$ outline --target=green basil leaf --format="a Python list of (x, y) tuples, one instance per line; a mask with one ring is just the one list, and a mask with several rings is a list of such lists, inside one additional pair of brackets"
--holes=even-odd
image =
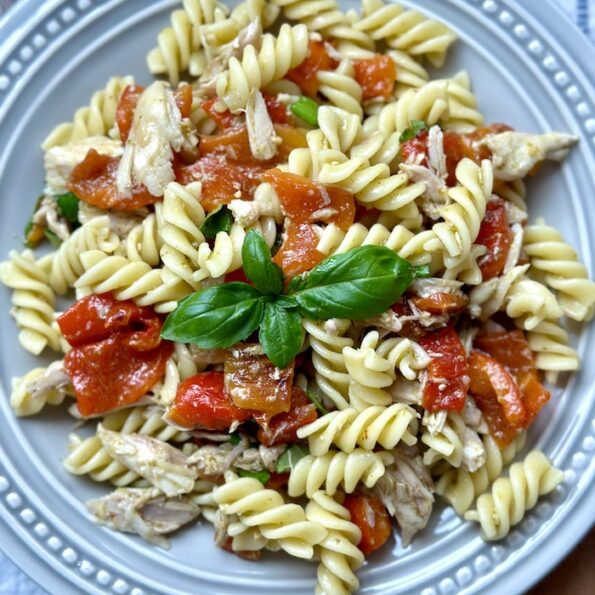
[(302, 120), (314, 127), (318, 127), (318, 104), (312, 99), (308, 97), (302, 96), (294, 103), (290, 107), (293, 114)]
[(45, 237), (49, 240), (53, 247), (58, 247), (61, 245), (62, 241), (54, 232), (49, 229), (45, 228), (47, 229), (44, 229), (44, 233)]
[(245, 283), (234, 282), (208, 288), (193, 294), (179, 302), (178, 306), (166, 319), (161, 334), (163, 338), (180, 342), (195, 344), (205, 349), (226, 348), (245, 339), (258, 328), (262, 320), (264, 307), (262, 294), (256, 289)]
[(219, 232), (229, 233), (233, 222), (233, 215), (226, 205), (223, 206), (214, 211), (207, 216), (199, 229), (207, 240), (214, 240)]
[(405, 130), (400, 136), (399, 141), (401, 143), (411, 140), (417, 137), (419, 133), (428, 128), (427, 124), (421, 120), (410, 120), (410, 127)]
[(241, 441), (241, 437), (239, 433), (238, 432), (234, 432), (230, 434), (229, 442), (234, 445), (236, 445), (240, 443)]
[(287, 449), (279, 458), (277, 461), (275, 469), (277, 473), (281, 473), (290, 472), (294, 467), (298, 461), (308, 455), (309, 453), (306, 447), (295, 444)]
[(78, 215), (80, 202), (77, 196), (74, 193), (70, 192), (55, 197), (58, 207), (60, 213), (71, 226), (77, 226), (79, 223)]
[(362, 320), (381, 314), (396, 302), (414, 279), (414, 268), (408, 262), (386, 247), (374, 246), (363, 246), (351, 250), (345, 253), (327, 258), (304, 276), (293, 296), (298, 304), (298, 310), (304, 316), (315, 319), (345, 318), (355, 320)]
[(259, 340), (267, 357), (279, 368), (284, 368), (290, 364), (302, 347), (304, 339), (304, 330), (301, 323), (301, 316), (297, 311), (285, 309), (276, 302), (270, 302), (265, 304), (265, 309), (259, 332)]
[(268, 482), (271, 477), (271, 475), (268, 471), (264, 470), (260, 471), (249, 471), (241, 469), (237, 469), (237, 474), (238, 472), (239, 477), (248, 477), (256, 479), (264, 485)]
[(323, 416), (330, 412), (325, 408), (318, 396), (312, 391), (308, 390), (306, 393), (310, 401), (314, 404), (316, 408)]
[(279, 295), (283, 289), (284, 277), (283, 273), (279, 266), (272, 262), (271, 258), (271, 253), (261, 233), (255, 230), (250, 230), (246, 235), (242, 249), (242, 254), (243, 268), (247, 278), (251, 280), (260, 291), (266, 294)]
[(275, 297), (275, 301), (276, 305), (287, 310), (293, 310), (297, 308), (297, 303), (293, 297), (289, 295), (280, 295)]

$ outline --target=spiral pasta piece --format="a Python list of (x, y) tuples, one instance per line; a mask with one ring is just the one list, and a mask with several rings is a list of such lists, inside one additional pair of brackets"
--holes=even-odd
[(13, 250), (9, 253), (9, 260), (0, 264), (0, 281), (9, 288), (13, 289), (11, 314), (14, 318), (19, 329), (19, 341), (22, 347), (34, 355), (39, 355), (46, 346), (55, 351), (60, 351), (60, 333), (52, 326), (55, 316), (54, 308), (55, 302), (55, 296), (49, 284), (49, 275), (36, 260), (32, 251), (26, 250), (20, 254)]
[(318, 92), (331, 104), (349, 113), (356, 115), (361, 119), (363, 115), (363, 110), (361, 105), (362, 97), (362, 91), (361, 87), (355, 79), (355, 73), (354, 68), (350, 61), (346, 60), (342, 60), (338, 67), (332, 71), (318, 71), (317, 78), (320, 85)]
[(444, 221), (433, 224), (432, 231), (437, 237), (439, 244), (434, 241), (426, 243), (426, 249), (433, 251), (439, 246), (444, 255), (447, 269), (469, 256), (472, 245), (479, 233), (481, 222), (485, 214), (486, 206), (491, 197), (493, 182), (493, 171), (490, 161), (484, 160), (480, 166), (466, 158), (459, 162), (456, 169), (456, 176), (458, 185), (448, 190), (448, 195), (452, 203), (440, 209), (440, 216)]
[(124, 257), (116, 255), (110, 256), (99, 250), (92, 250), (83, 253), (80, 258), (86, 272), (76, 281), (75, 286), (80, 297), (92, 293), (99, 293), (113, 292), (116, 299), (121, 300), (133, 299), (138, 306), (153, 306), (157, 312), (164, 313), (174, 311), (178, 301), (192, 293), (192, 288), (187, 283), (175, 276), (168, 276), (168, 271), (161, 269), (152, 269), (147, 263), (140, 261), (131, 261)]
[(239, 478), (233, 474), (226, 473), (226, 483), (213, 491), (213, 498), (225, 515), (238, 515), (239, 522), (229, 527), (229, 535), (234, 536), (243, 532), (248, 528), (258, 528), (263, 537), (279, 544), (281, 548), (291, 555), (300, 558), (311, 559), (314, 554), (314, 547), (322, 542), (327, 534), (326, 528), (318, 522), (307, 519), (304, 509), (299, 505), (285, 503), (282, 496), (278, 491), (266, 488), (256, 479), (247, 477)]
[(362, 0), (362, 18), (352, 25), (358, 30), (366, 33), (376, 41), (384, 40), (392, 48), (405, 51), (411, 55), (425, 57), (434, 67), (441, 67), (444, 63), (449, 47), (457, 38), (456, 34), (443, 23), (426, 17), (417, 11), (407, 9), (399, 4), (393, 3), (385, 4), (380, 0)]
[(397, 367), (403, 376), (410, 380), (416, 379), (421, 371), (429, 364), (430, 358), (420, 345), (406, 338), (391, 338), (380, 341), (378, 331), (370, 331), (363, 339), (359, 348), (345, 347), (343, 353), (347, 370), (353, 379), (363, 386), (375, 388), (383, 388), (392, 385), (397, 377), (396, 373)]
[(297, 433), (299, 438), (303, 439), (308, 438), (310, 453), (315, 456), (325, 455), (333, 444), (343, 452), (352, 453), (358, 446), (371, 452), (378, 444), (389, 450), (393, 448), (401, 441), (409, 445), (416, 444), (417, 422), (417, 415), (411, 407), (400, 403), (396, 403), (388, 407), (376, 406), (369, 407), (360, 412), (353, 408), (348, 408), (341, 411), (333, 411), (322, 416), (315, 421), (299, 429)]
[(535, 506), (539, 497), (550, 493), (564, 478), (563, 472), (553, 467), (545, 455), (540, 451), (534, 450), (528, 454), (522, 463), (516, 463), (511, 466), (508, 478), (500, 478), (495, 481), (490, 491), (479, 496), (476, 505), (476, 510), (471, 510), (465, 513), (465, 519), (475, 521), (480, 524), (483, 538), (489, 541), (501, 539), (507, 536), (511, 527), (517, 524), (524, 518), (525, 514)]
[(340, 486), (346, 493), (352, 493), (361, 481), (370, 489), (385, 472), (385, 466), (391, 464), (395, 459), (388, 451), (374, 452), (366, 451), (362, 449), (357, 449), (348, 454), (331, 450), (324, 455), (317, 457), (309, 455), (300, 459), (292, 469), (288, 482), (288, 493), (290, 497), (297, 497), (305, 494), (309, 498), (322, 487), (327, 494), (334, 495)]
[(362, 51), (367, 52), (374, 49), (374, 41), (365, 32), (359, 31), (353, 27), (353, 20), (346, 14), (341, 11), (336, 0), (272, 0), (273, 4), (281, 8), (286, 19), (304, 24), (310, 32), (320, 33), (324, 37), (333, 41), (338, 51), (349, 58), (359, 57)]
[(58, 146), (73, 142), (79, 141), (92, 136), (106, 136), (114, 128), (116, 120), (116, 109), (121, 95), (126, 87), (134, 84), (133, 76), (115, 77), (110, 78), (105, 88), (94, 93), (91, 98), (89, 105), (81, 108), (75, 112), (73, 121), (62, 123), (56, 126), (45, 139), (42, 144), (42, 149), (47, 150), (54, 146)]
[(359, 589), (359, 581), (354, 573), (363, 563), (364, 557), (361, 551), (357, 546), (361, 539), (361, 530), (352, 522), (349, 511), (326, 493), (322, 491), (317, 491), (312, 496), (310, 501), (306, 507), (306, 515), (309, 521), (317, 523), (327, 529), (327, 536), (319, 545), (320, 561), (317, 574), (318, 582), (315, 592), (321, 595), (339, 595), (348, 594)]
[(49, 282), (52, 289), (57, 293), (63, 295), (73, 286), (84, 270), (80, 255), (87, 250), (101, 250), (107, 254), (111, 254), (120, 248), (120, 241), (116, 233), (111, 230), (109, 216), (103, 215), (91, 219), (76, 230), (72, 234), (67, 240), (63, 242), (57, 252), (41, 259), (42, 266), (49, 268)]
[(200, 29), (202, 25), (224, 20), (227, 15), (226, 7), (215, 0), (184, 0), (183, 9), (172, 11), (171, 16), (171, 26), (163, 29), (158, 35), (157, 46), (147, 54), (147, 64), (151, 74), (166, 74), (173, 85), (177, 85), (181, 73), (188, 69), (193, 76), (199, 76), (206, 65), (206, 60), (201, 52), (202, 44)]
[(472, 473), (462, 468), (451, 468), (441, 474), (436, 484), (436, 492), (444, 498), (456, 511), (459, 515), (463, 515), (471, 506), (476, 497), (487, 490), (494, 480), (501, 476), (505, 465), (511, 462), (524, 446), (526, 439), (526, 432), (521, 432), (505, 449), (500, 449), (493, 438), (489, 435), (484, 435), (482, 439), (485, 453), (485, 463)]
[[(135, 472), (130, 470), (111, 456), (97, 435), (82, 440), (72, 434), (68, 455), (64, 460), (64, 466), (71, 473), (78, 475), (87, 475), (96, 482), (104, 482), (108, 481), (119, 487), (127, 486), (139, 480), (140, 476)], [(165, 423), (162, 419), (163, 411), (157, 408), (136, 407), (111, 413), (104, 418), (101, 423), (104, 428), (124, 434), (138, 434), (151, 437), (166, 442), (182, 442), (189, 439), (189, 435)]]
[(152, 266), (157, 266), (160, 262), (160, 248), (162, 242), (158, 228), (156, 215), (153, 212), (146, 217), (127, 234), (124, 243), (125, 254), (128, 259), (132, 261), (142, 261)]
[(198, 181), (185, 186), (172, 182), (165, 188), (163, 201), (160, 211), (159, 234), (163, 243), (160, 250), (160, 256), (166, 269), (196, 289), (198, 285), (193, 276), (194, 272), (199, 268), (199, 260), (198, 256), (199, 248), (205, 240), (200, 228), (206, 216), (205, 212), (200, 203), (201, 185)]
[(531, 268), (542, 274), (546, 285), (558, 293), (558, 301), (565, 315), (577, 321), (583, 321), (592, 317), (595, 300), (595, 283), (590, 281), (586, 268), (579, 261), (576, 253), (573, 248), (566, 243), (559, 231), (552, 227), (547, 225), (543, 219), (538, 219), (536, 224), (527, 226), (524, 231), (523, 248), (526, 254), (531, 258)]
[(285, 23), (281, 28), (277, 37), (267, 33), (263, 36), (260, 51), (256, 50), (252, 44), (244, 49), (241, 60), (234, 57), (230, 58), (227, 71), (218, 75), (216, 83), (216, 89), (217, 95), (232, 113), (237, 113), (246, 107), (250, 92), (254, 89), (259, 89), (276, 80), (283, 78), (288, 71), (301, 63), (306, 57), (308, 50), (308, 32), (306, 26), (301, 24), (293, 27)]
[(344, 336), (350, 326), (350, 321), (335, 320), (324, 323), (304, 319), (303, 323), (312, 351), (312, 362), (316, 372), (316, 381), (320, 389), (335, 405), (339, 409), (344, 409), (349, 406), (348, 397), (348, 391), (350, 380), (342, 353), (344, 348), (353, 345), (353, 340)]
[(535, 364), (536, 368), (545, 372), (547, 380), (551, 383), (555, 383), (559, 372), (574, 371), (579, 369), (580, 363), (579, 357), (576, 351), (569, 343), (568, 333), (557, 323), (544, 320), (526, 333), (529, 346), (535, 356)]
[(430, 77), (426, 69), (406, 52), (401, 50), (389, 50), (387, 53), (391, 58), (395, 64), (397, 73), (396, 76), (396, 84), (394, 94), (396, 98), (401, 97), (407, 90), (419, 88), (423, 86), (429, 81)]
[(204, 369), (205, 365), (198, 365), (194, 360), (188, 348), (185, 344), (174, 342), (174, 352), (167, 362), (164, 377), (162, 383), (157, 387), (153, 387), (153, 391), (157, 396), (154, 402), (165, 409), (172, 403), (175, 397), (179, 383), (196, 374)]

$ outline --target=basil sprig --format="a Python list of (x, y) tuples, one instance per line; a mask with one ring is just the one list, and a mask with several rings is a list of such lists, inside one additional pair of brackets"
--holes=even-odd
[(309, 272), (293, 279), (289, 285), (287, 292), (283, 295), (284, 275), (277, 265), (272, 262), (270, 250), (259, 232), (252, 230), (246, 235), (242, 251), (244, 271), (254, 286), (240, 282), (226, 283), (199, 291), (182, 300), (166, 320), (161, 333), (163, 338), (176, 341), (195, 344), (205, 349), (227, 348), (247, 338), (258, 329), (260, 342), (266, 355), (279, 368), (285, 368), (299, 352), (304, 342), (304, 332), (301, 322), (301, 317), (322, 320), (338, 317), (360, 321), (380, 314), (394, 304), (415, 278), (429, 275), (429, 268), (413, 266), (386, 247), (372, 246), (359, 247), (342, 254), (329, 257)]
[(412, 120), (409, 127), (402, 133), (399, 139), (400, 143), (404, 143), (417, 137), (422, 131), (427, 129), (428, 125), (424, 121), (420, 120)]

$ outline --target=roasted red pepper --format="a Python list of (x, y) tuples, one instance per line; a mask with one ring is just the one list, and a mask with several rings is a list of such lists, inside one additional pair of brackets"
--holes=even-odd
[(497, 276), (503, 272), (505, 266), (512, 241), (512, 234), (510, 230), (504, 201), (498, 198), (488, 202), (485, 215), (482, 221), (476, 243), (485, 246), (487, 250), (486, 254), (478, 259), (478, 264), (482, 273), (482, 279), (485, 281)]
[(308, 56), (301, 64), (288, 72), (285, 78), (296, 83), (304, 94), (314, 98), (318, 92), (319, 86), (317, 75), (318, 71), (333, 70), (337, 67), (337, 61), (331, 58), (326, 50), (325, 42), (320, 41), (310, 40)]
[(356, 80), (362, 88), (363, 93), (361, 101), (365, 101), (377, 98), (386, 99), (390, 98), (392, 94), (396, 77), (396, 67), (394, 61), (389, 56), (381, 54), (376, 54), (373, 58), (357, 60), (353, 62)]
[(366, 555), (370, 554), (383, 546), (389, 538), (391, 533), (391, 523), (390, 518), (383, 503), (376, 496), (359, 494), (347, 494), (343, 504), (349, 511), (351, 516), (351, 521), (360, 529), (362, 536), (358, 546), (361, 551)]

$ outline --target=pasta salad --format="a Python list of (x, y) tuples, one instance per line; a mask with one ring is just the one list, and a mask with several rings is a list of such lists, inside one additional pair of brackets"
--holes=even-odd
[[(22, 348), (35, 355), (55, 351), (56, 361), (12, 380), (11, 404), (17, 416), (34, 416), (49, 406), (67, 406), (70, 414), (94, 428), (91, 437), (70, 434), (64, 464), (69, 472), (112, 485), (112, 491), (86, 504), (91, 518), (112, 530), (137, 534), (159, 547), (169, 547), (169, 535), (192, 522), (212, 523), (215, 545), (250, 561), (267, 549), (317, 563), (317, 593), (350, 593), (360, 588), (356, 572), (369, 554), (383, 547), (396, 529), (404, 546), (426, 527), (437, 497), (478, 527), (485, 540), (499, 540), (565, 478), (539, 450), (524, 452), (527, 431), (549, 399), (560, 374), (579, 370), (579, 359), (565, 328), (565, 319), (584, 323), (593, 316), (595, 284), (563, 236), (541, 218), (530, 224), (524, 182), (546, 161), (562, 161), (577, 141), (571, 134), (520, 132), (503, 123), (485, 123), (465, 71), (446, 79), (437, 74), (457, 36), (446, 25), (396, 3), (362, 0), (360, 10), (343, 12), (336, 1), (245, 0), (232, 9), (214, 0), (185, 0), (146, 57), (154, 82), (142, 87), (130, 76), (115, 76), (66, 122), (58, 125), (44, 140), (45, 187), (24, 230), (24, 250), (13, 250), (0, 266), (0, 280), (12, 292), (12, 311)], [(57, 312), (57, 299), (71, 298), (67, 309)]]

